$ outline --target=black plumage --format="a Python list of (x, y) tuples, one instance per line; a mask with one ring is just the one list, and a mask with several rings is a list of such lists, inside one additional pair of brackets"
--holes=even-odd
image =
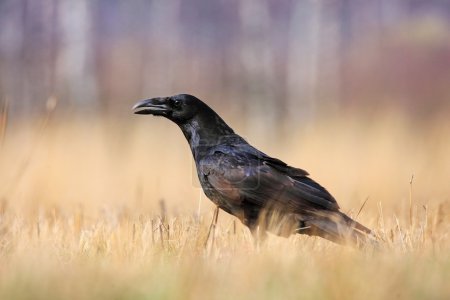
[(200, 183), (207, 197), (223, 210), (237, 217), (254, 233), (259, 226), (259, 232), (269, 231), (279, 235), (287, 236), (296, 233), (319, 236), (341, 244), (349, 243), (363, 246), (368, 240), (372, 240), (372, 232), (340, 211), (336, 200), (326, 189), (310, 178), (306, 171), (288, 165), (282, 161), (267, 155), (252, 146), (236, 133), (206, 104), (192, 95), (182, 94), (177, 96), (155, 98), (139, 102), (132, 108), (136, 114), (150, 114), (165, 117), (178, 125), (188, 141), (193, 154)]

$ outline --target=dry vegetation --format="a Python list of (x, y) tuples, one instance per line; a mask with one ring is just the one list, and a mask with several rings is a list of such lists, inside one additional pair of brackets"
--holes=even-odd
[[(266, 152), (306, 169), (335, 195), (344, 210), (375, 230), (385, 242), (385, 251), (363, 252), (335, 245), (320, 239), (298, 236), (287, 239), (271, 236), (267, 242), (256, 248), (247, 229), (222, 212), (212, 234), (206, 239), (214, 208), (198, 188), (188, 148), (177, 128), (167, 122), (148, 118), (134, 118), (125, 122), (68, 118), (64, 121), (48, 119), (10, 125), (5, 131), (0, 155), (0, 299), (323, 299), (450, 299), (449, 185), (450, 171), (450, 121), (439, 120), (423, 125), (410, 122), (395, 112), (370, 120), (344, 117), (339, 120), (323, 120), (286, 134), (275, 142), (264, 138), (262, 133), (246, 131), (245, 123), (231, 123), (245, 135), (254, 137), (250, 140)], [(358, 215), (359, 210), (367, 198), (367, 203)]]
[[(450, 127), (449, 112), (450, 44), (449, 5), (444, 0), (300, 1), (97, 1), (81, 0), (48, 1), (0, 0), (0, 299), (450, 299)], [(212, 234), (208, 235), (214, 208), (199, 188), (188, 147), (177, 127), (165, 121), (131, 115), (129, 100), (189, 91), (212, 104), (239, 133), (265, 152), (307, 170), (336, 197), (343, 210), (377, 232), (386, 248), (380, 252), (359, 251), (310, 237), (294, 236), (287, 239), (272, 236), (257, 248), (246, 228), (222, 211)], [(341, 110), (366, 110), (340, 114)], [(249, 120), (247, 114), (264, 117)], [(385, 108), (395, 104), (398, 110)]]

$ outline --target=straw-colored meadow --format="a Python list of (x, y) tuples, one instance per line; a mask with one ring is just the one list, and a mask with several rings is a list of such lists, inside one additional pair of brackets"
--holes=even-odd
[[(4, 0), (0, 2), (0, 300), (105, 299), (260, 299), (450, 299), (450, 0), (382, 0), (304, 0), (300, 1), (256, 0), (215, 1), (207, 0), (141, 0), (133, 1), (51, 0)], [(221, 210), (216, 223), (212, 222), (215, 209), (199, 186), (190, 149), (178, 127), (163, 118), (133, 115), (130, 108), (138, 99), (192, 93), (213, 107), (233, 129), (261, 151), (305, 170), (337, 199), (342, 211), (373, 230), (382, 244), (380, 251), (360, 250), (337, 245), (320, 238), (298, 235), (285, 238), (270, 235), (265, 242), (255, 243), (247, 227)]]
[(2, 127), (0, 159), (0, 299), (368, 299), (450, 299), (450, 293), (450, 195), (450, 122), (444, 118), (424, 124), (415, 123), (397, 113), (379, 115), (371, 120), (340, 116), (319, 120), (286, 132), (275, 140), (267, 139), (264, 134), (253, 134), (241, 123), (229, 119), (232, 126), (258, 148), (293, 165), (307, 170), (336, 197), (342, 209), (376, 232), (385, 247), (383, 251), (360, 251), (336, 245), (322, 239), (298, 235), (285, 238), (270, 236), (266, 242), (256, 246), (249, 231), (232, 217), (220, 212), (217, 224), (208, 235), (214, 208), (199, 188), (188, 146), (178, 128), (163, 119), (130, 115), (119, 122), (110, 119), (44, 118)]

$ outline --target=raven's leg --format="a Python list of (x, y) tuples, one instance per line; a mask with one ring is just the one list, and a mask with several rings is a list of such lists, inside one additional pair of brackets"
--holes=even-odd
[(211, 232), (213, 233), (211, 246), (212, 245), (213, 247), (214, 243), (215, 235), (215, 230), (217, 223), (219, 211), (219, 206), (216, 206), (209, 228), (206, 240), (205, 241), (204, 247), (206, 248)]
[(263, 241), (266, 239), (267, 235), (265, 228), (265, 227), (257, 221), (251, 221), (245, 220), (244, 224), (248, 227), (256, 243), (258, 241)]
[(240, 204), (243, 212), (242, 222), (249, 228), (252, 235), (254, 239), (255, 244), (257, 247), (259, 243), (264, 241), (267, 237), (266, 228), (259, 219), (261, 208), (256, 205), (246, 201), (244, 201)]

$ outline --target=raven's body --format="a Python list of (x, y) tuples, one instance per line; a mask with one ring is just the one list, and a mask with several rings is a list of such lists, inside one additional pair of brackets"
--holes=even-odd
[(354, 243), (363, 242), (371, 231), (339, 211), (339, 207), (336, 201), (328, 191), (309, 177), (307, 171), (289, 166), (280, 160), (268, 156), (247, 143), (243, 138), (238, 135), (210, 108), (200, 100), (190, 95), (179, 95), (171, 97), (157, 98), (142, 101), (134, 106), (135, 113), (161, 115), (173, 121), (179, 126), (189, 143), (196, 165), (198, 177), (205, 194), (220, 208), (237, 217), (254, 232), (258, 225), (279, 235), (287, 235), (297, 233), (320, 236), (338, 243), (350, 242)]

